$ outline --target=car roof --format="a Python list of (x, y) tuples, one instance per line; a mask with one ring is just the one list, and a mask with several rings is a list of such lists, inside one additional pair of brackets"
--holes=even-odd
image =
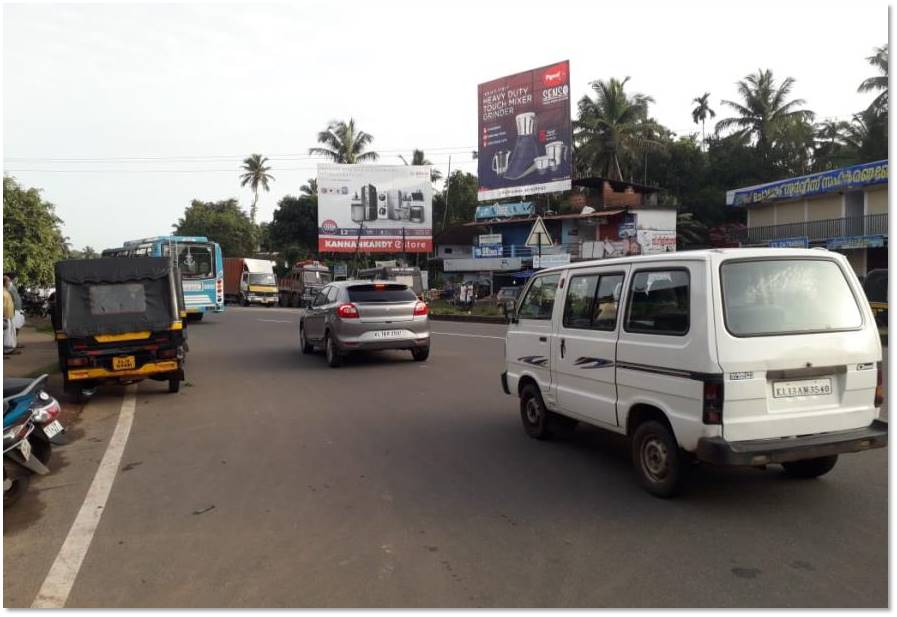
[(761, 248), (735, 248), (707, 249), (622, 257), (598, 259), (575, 262), (543, 269), (538, 271), (538, 275), (575, 269), (602, 266), (625, 265), (629, 264), (638, 265), (657, 263), (662, 263), (692, 261), (713, 261), (718, 262), (728, 259), (739, 259), (781, 257), (827, 257), (838, 259), (844, 257), (837, 253), (821, 248), (804, 249), (759, 247)]

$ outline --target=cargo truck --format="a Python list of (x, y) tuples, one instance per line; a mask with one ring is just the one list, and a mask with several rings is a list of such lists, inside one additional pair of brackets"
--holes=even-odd
[(278, 299), (278, 288), (273, 269), (273, 262), (266, 260), (234, 257), (224, 259), (224, 294), (226, 300), (240, 303), (245, 306), (252, 304), (259, 304), (267, 306), (274, 306)]

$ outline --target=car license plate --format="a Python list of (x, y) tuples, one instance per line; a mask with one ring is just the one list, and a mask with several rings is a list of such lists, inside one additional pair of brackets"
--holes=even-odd
[(55, 420), (47, 425), (43, 427), (43, 431), (48, 439), (51, 439), (63, 431), (63, 427), (59, 421)]
[(830, 395), (832, 392), (832, 382), (830, 378), (818, 379), (781, 382), (775, 382), (773, 385), (773, 393), (775, 398), (781, 398), (801, 396), (809, 396)]
[(136, 367), (135, 358), (134, 356), (124, 356), (120, 357), (113, 357), (113, 370), (124, 370), (133, 369)]
[(27, 438), (20, 441), (19, 448), (21, 453), (25, 461), (30, 460), (31, 454), (31, 447), (30, 443)]
[(400, 338), (403, 334), (403, 330), (380, 330), (373, 332), (373, 337), (379, 339)]

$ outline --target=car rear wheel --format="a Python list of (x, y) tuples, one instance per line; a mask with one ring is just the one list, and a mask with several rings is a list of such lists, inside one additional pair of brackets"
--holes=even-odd
[(422, 348), (416, 348), (411, 350), (411, 353), (415, 361), (422, 362), (427, 360), (429, 356), (430, 350), (429, 346)]
[(832, 470), (835, 466), (838, 459), (838, 455), (827, 456), (797, 461), (782, 463), (782, 466), (786, 474), (792, 477), (809, 479), (821, 476)]
[(325, 337), (325, 342), (324, 342), (326, 358), (329, 366), (332, 368), (339, 368), (342, 364), (342, 357), (332, 337), (328, 333)]
[(662, 498), (668, 498), (677, 494), (681, 488), (685, 473), (686, 465), (672, 431), (664, 423), (654, 420), (649, 420), (638, 426), (632, 438), (632, 453), (633, 463), (640, 483), (647, 492)]

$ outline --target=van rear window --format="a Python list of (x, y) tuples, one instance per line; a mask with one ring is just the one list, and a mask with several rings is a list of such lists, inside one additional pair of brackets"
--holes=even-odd
[(355, 285), (348, 288), (348, 293), (350, 301), (359, 303), (394, 302), (409, 302), (417, 299), (415, 293), (405, 285), (400, 284), (378, 283), (373, 284)]
[(826, 259), (776, 259), (772, 260), (738, 261), (724, 263), (721, 267), (721, 276), (726, 327), (734, 336), (758, 336), (808, 333), (855, 329), (862, 325), (861, 313), (843, 272), (836, 262)]

